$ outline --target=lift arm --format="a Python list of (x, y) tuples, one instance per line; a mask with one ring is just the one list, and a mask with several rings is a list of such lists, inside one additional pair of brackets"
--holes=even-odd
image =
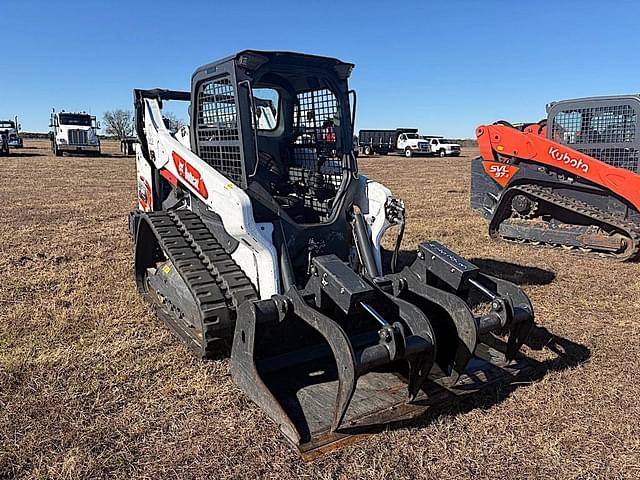
[[(565, 146), (554, 142), (530, 130), (521, 131), (506, 125), (482, 125), (475, 130), (482, 157), (487, 161), (505, 162), (504, 157), (511, 157), (522, 160), (530, 160), (554, 168), (558, 168), (608, 189), (632, 204), (636, 209), (640, 210), (640, 176), (626, 169), (615, 167)], [(497, 169), (492, 174), (500, 183), (507, 184), (500, 181), (501, 170)]]
[[(234, 260), (240, 265), (257, 287), (261, 296), (267, 298), (274, 294), (280, 293), (277, 253), (270, 239), (270, 225), (264, 224), (258, 225), (255, 221), (251, 203), (246, 193), (218, 171), (212, 167), (175, 138), (164, 125), (162, 114), (162, 100), (189, 100), (189, 93), (155, 89), (157, 90), (135, 90), (137, 132), (141, 143), (140, 151), (137, 159), (139, 163), (153, 165), (168, 182), (190, 192), (199, 199), (212, 211), (221, 217), (225, 228), (229, 234), (240, 241), (239, 248), (234, 254)], [(153, 186), (153, 179), (141, 175), (140, 179), (144, 184)]]

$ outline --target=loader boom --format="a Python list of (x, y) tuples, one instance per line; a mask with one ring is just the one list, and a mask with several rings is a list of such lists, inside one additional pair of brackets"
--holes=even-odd
[[(139, 121), (143, 122), (144, 139), (143, 148), (152, 148), (153, 167), (174, 187), (184, 188), (217, 213), (221, 217), (226, 229), (231, 236), (241, 240), (238, 247), (239, 251), (234, 257), (246, 271), (255, 272), (256, 284), (261, 296), (267, 298), (280, 292), (279, 284), (274, 280), (278, 278), (278, 264), (275, 249), (271, 243), (265, 239), (265, 234), (272, 233), (272, 226), (268, 224), (259, 225), (255, 222), (250, 201), (246, 193), (217, 171), (213, 169), (173, 136), (166, 127), (163, 121), (160, 104), (162, 100), (182, 100), (190, 98), (189, 92), (148, 91), (136, 90), (134, 95), (144, 112)], [(144, 211), (153, 211), (149, 206), (140, 203), (139, 208)], [(140, 172), (142, 177), (151, 176), (151, 172)], [(250, 251), (250, 255), (244, 255), (245, 251)]]
[[(565, 145), (559, 144), (529, 130), (524, 132), (505, 125), (484, 125), (477, 128), (476, 133), (481, 154), (485, 161), (495, 161), (500, 162), (507, 158), (516, 158), (522, 160), (529, 160), (550, 167), (564, 170), (569, 176), (578, 176), (610, 190), (631, 203), (636, 209), (640, 210), (640, 176), (626, 169), (615, 167), (597, 159), (588, 156)], [(500, 175), (497, 169), (495, 174)]]

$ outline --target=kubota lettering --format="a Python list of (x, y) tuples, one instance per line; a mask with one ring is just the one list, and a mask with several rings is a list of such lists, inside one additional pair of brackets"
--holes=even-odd
[(578, 170), (580, 170), (584, 173), (588, 173), (589, 169), (589, 165), (580, 158), (573, 158), (566, 152), (561, 152), (557, 147), (551, 146), (549, 149), (548, 154), (555, 160), (563, 163)]

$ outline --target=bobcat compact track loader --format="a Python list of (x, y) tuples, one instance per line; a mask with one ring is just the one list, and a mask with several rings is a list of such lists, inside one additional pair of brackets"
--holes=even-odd
[[(135, 272), (139, 292), (154, 306), (158, 316), (201, 358), (217, 356), (231, 348), (231, 371), (234, 382), (277, 424), (286, 437), (304, 453), (327, 447), (372, 427), (415, 416), (437, 400), (475, 390), (503, 376), (515, 375), (525, 362), (518, 352), (533, 322), (533, 310), (527, 297), (516, 285), (482, 274), (478, 268), (436, 242), (420, 243), (414, 263), (397, 272), (395, 257), (385, 270), (379, 241), (390, 226), (404, 223), (404, 206), (386, 187), (359, 174), (353, 150), (354, 92), (349, 92), (347, 81), (353, 65), (329, 58), (294, 53), (247, 51), (199, 68), (192, 77), (192, 91), (134, 90), (136, 122), (140, 144), (137, 152), (138, 208), (130, 214), (129, 229), (135, 241)], [(162, 103), (172, 100), (190, 102), (190, 126), (172, 134), (163, 123)], [(485, 300), (484, 313), (475, 315), (470, 308)]]
[(525, 124), (515, 127), (503, 121), (479, 127), (476, 132), (482, 156), (472, 161), (472, 189), (471, 204), (490, 220), (489, 229), (492, 238), (555, 246), (622, 260), (638, 259), (640, 252), (640, 95), (609, 97), (596, 97), (556, 102), (548, 105), (548, 118), (537, 124)]

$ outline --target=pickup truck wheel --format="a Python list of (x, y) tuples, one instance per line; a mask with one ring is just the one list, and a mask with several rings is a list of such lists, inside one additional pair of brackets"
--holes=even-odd
[(413, 154), (412, 150), (408, 147), (406, 147), (404, 153), (406, 158), (410, 158), (414, 155)]
[(442, 158), (446, 157), (446, 150), (444, 149), (440, 149), (439, 152), (439, 156)]
[(373, 153), (373, 151), (371, 147), (369, 146), (365, 146), (364, 150), (364, 154), (368, 156), (372, 155)]

